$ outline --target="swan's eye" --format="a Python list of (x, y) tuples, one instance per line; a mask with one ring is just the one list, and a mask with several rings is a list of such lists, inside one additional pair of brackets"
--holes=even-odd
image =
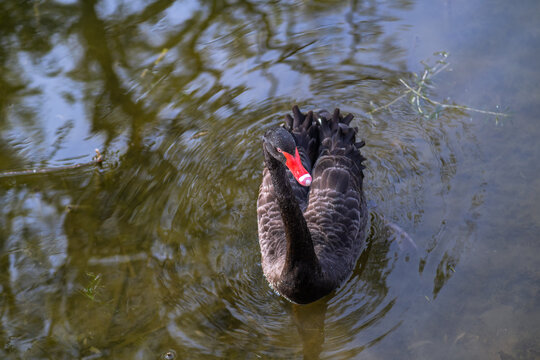
[(276, 148), (276, 150), (280, 153), (282, 153), (282, 149), (280, 148)]

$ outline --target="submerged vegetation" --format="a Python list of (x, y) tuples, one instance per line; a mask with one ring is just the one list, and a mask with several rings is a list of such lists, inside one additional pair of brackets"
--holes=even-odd
[(89, 281), (85, 288), (79, 290), (81, 294), (82, 294), (89, 299), (94, 302), (98, 302), (97, 296), (100, 288), (102, 287), (101, 285), (102, 275), (100, 274), (96, 274), (91, 272), (87, 272), (86, 275), (89, 279)]
[(410, 104), (417, 114), (427, 119), (437, 119), (443, 110), (448, 109), (460, 110), (466, 112), (474, 112), (494, 116), (498, 125), (501, 117), (509, 117), (508, 113), (490, 111), (478, 109), (466, 105), (454, 104), (447, 104), (434, 100), (430, 97), (429, 90), (434, 89), (433, 78), (440, 73), (449, 69), (450, 63), (445, 60), (449, 57), (449, 53), (443, 51), (433, 54), (439, 58), (432, 64), (427, 61), (423, 61), (424, 68), (421, 73), (412, 73), (414, 85), (410, 84), (402, 78), (397, 79), (407, 89), (394, 99), (384, 105), (376, 107), (372, 101), (370, 104), (373, 108), (366, 113), (372, 117), (372, 114), (384, 110), (391, 111), (390, 107), (406, 97)]

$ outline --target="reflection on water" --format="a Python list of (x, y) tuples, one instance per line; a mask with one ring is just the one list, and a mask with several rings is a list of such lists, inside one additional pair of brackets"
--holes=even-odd
[[(478, 354), (477, 358), (519, 354), (528, 359), (540, 351), (529, 335), (500, 345), (498, 302), (481, 315), (489, 330), (478, 330), (466, 319), (477, 319), (476, 296), (470, 307), (463, 306), (460, 286), (449, 286), (456, 275), (462, 284), (481, 285), (481, 281), (464, 277), (467, 269), (491, 280), (464, 254), (497, 246), (482, 240), (487, 228), (494, 228), (485, 201), (493, 180), (483, 163), (492, 163), (492, 155), (481, 148), (486, 141), (468, 114), (455, 110), (443, 111), (436, 120), (418, 115), (405, 98), (369, 118), (368, 112), (399, 97), (404, 92), (399, 79), (415, 83), (410, 54), (422, 51), (422, 42), (408, 39), (411, 18), (434, 10), (423, 1), (351, 2), (162, 1), (128, 2), (81, 0), (57, 2), (0, 2), (0, 17), (0, 171), (74, 164), (88, 161), (96, 147), (105, 153), (103, 167), (87, 167), (37, 175), (0, 177), (0, 354), (6, 358), (167, 358), (169, 351), (178, 358), (304, 358), (308, 359), (405, 358), (451, 358), (440, 353)], [(371, 226), (368, 244), (351, 278), (337, 292), (309, 306), (292, 305), (272, 292), (262, 276), (256, 236), (255, 203), (262, 170), (261, 134), (278, 124), (294, 102), (305, 108), (335, 108), (356, 114), (360, 138), (366, 139), (366, 191), (371, 203)], [(535, 297), (537, 271), (527, 268), (523, 287)], [(396, 241), (395, 225), (407, 230), (415, 244)], [(452, 18), (452, 1), (444, 1), (444, 19)], [(514, 311), (511, 300), (506, 302), (501, 321)], [(514, 259), (531, 251), (528, 247), (516, 248)], [(538, 309), (538, 304), (520, 303), (529, 312)], [(454, 319), (439, 303), (464, 317)], [(494, 265), (480, 256), (481, 269)], [(505, 280), (515, 284), (516, 276)]]

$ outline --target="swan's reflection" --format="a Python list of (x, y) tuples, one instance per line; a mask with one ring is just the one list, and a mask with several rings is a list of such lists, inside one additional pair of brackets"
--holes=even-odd
[(328, 307), (328, 300), (326, 298), (311, 304), (301, 305), (293, 304), (292, 309), (293, 318), (302, 342), (304, 358), (306, 360), (319, 359), (320, 355), (322, 351), (325, 338), (324, 326)]

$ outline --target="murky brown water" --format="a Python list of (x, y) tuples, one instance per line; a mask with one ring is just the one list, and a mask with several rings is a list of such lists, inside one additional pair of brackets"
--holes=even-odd
[[(539, 148), (540, 78), (537, 63), (540, 46), (539, 4), (535, 1), (348, 1), (229, 2), (223, 1), (6, 1), (0, 3), (0, 357), (10, 359), (219, 359), (540, 359), (540, 215)], [(263, 277), (257, 239), (255, 205), (262, 167), (261, 134), (278, 123), (295, 102), (305, 109), (338, 107), (356, 115), (354, 122), (366, 144), (366, 192), (370, 202), (371, 228), (367, 247), (349, 281), (331, 296), (308, 306), (294, 306), (271, 292)], [(106, 158), (101, 167), (93, 166), (20, 176), (6, 173), (26, 169), (45, 169), (90, 161), (96, 147)], [(390, 221), (408, 232), (418, 248), (396, 240), (384, 225)], [(512, 114), (508, 117), (464, 110), (447, 104)]]

